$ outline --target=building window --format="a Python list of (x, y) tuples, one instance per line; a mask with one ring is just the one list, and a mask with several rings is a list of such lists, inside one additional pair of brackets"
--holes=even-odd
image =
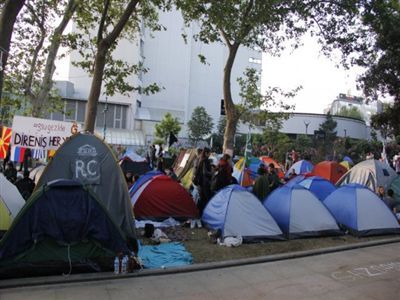
[(126, 129), (126, 120), (127, 108), (126, 106), (122, 106), (122, 124), (121, 128), (124, 129)]
[(114, 127), (117, 128), (121, 128), (122, 112), (122, 106), (115, 106), (114, 124)]
[(79, 122), (84, 122), (85, 118), (86, 104), (86, 103), (81, 101), (77, 101), (77, 119), (75, 119)]

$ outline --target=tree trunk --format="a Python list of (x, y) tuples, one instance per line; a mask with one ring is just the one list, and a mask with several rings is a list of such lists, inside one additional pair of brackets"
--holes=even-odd
[(236, 109), (232, 99), (231, 90), (231, 73), (234, 61), (239, 47), (239, 43), (235, 43), (229, 47), (229, 55), (225, 65), (224, 71), (223, 86), (224, 101), (226, 117), (226, 125), (224, 135), (223, 149), (223, 153), (229, 152), (233, 153), (234, 145), (234, 137), (236, 133), (236, 127), (238, 120)]
[(0, 17), (0, 51), (3, 52), (1, 64), (2, 69), (0, 71), (0, 111), (1, 115), (0, 124), (2, 123), (2, 116), (3, 118), (2, 109), (3, 109), (1, 100), (2, 96), (3, 83), (4, 71), (7, 63), (8, 53), (10, 48), (10, 44), (13, 31), (14, 24), (19, 13), (25, 3), (25, 0), (6, 0), (3, 6)]
[(95, 65), (91, 88), (86, 108), (85, 121), (85, 130), (92, 133), (94, 132), (98, 101), (101, 91), (102, 81), (106, 60), (106, 56), (109, 49), (119, 36), (122, 31), (129, 20), (137, 5), (140, 0), (131, 0), (127, 5), (119, 20), (110, 33), (103, 39), (102, 37), (103, 33), (102, 30), (107, 13), (110, 1), (105, 1), (105, 6), (99, 26), (97, 42), (97, 53), (95, 59)]
[(69, 0), (64, 13), (62, 19), (57, 27), (54, 31), (49, 48), (44, 73), (41, 84), (39, 93), (38, 94), (32, 103), (33, 106), (32, 113), (33, 116), (40, 116), (42, 111), (43, 105), (48, 100), (50, 91), (53, 85), (52, 79), (55, 71), (55, 62), (60, 45), (61, 41), (61, 37), (68, 23), (71, 19), (80, 1), (81, 0)]
[(94, 133), (95, 123), (97, 111), (97, 103), (101, 92), (102, 80), (105, 66), (106, 62), (106, 56), (108, 48), (104, 43), (100, 43), (98, 49), (95, 59), (95, 64), (93, 76), (92, 83), (90, 91), (86, 108), (85, 121), (85, 131), (90, 131), (88, 132)]

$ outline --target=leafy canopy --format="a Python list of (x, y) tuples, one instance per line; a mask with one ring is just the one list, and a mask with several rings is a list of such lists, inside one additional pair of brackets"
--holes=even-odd
[(187, 123), (189, 131), (189, 137), (192, 141), (196, 142), (201, 139), (210, 134), (214, 125), (213, 122), (212, 118), (207, 112), (204, 107), (200, 106), (199, 106), (194, 109), (192, 113), (191, 118)]
[(166, 142), (169, 137), (170, 133), (173, 133), (176, 137), (181, 130), (181, 126), (177, 118), (175, 118), (170, 114), (172, 113), (166, 113), (160, 123), (155, 125), (155, 136)]
[(360, 110), (356, 107), (355, 106), (348, 108), (346, 106), (342, 106), (337, 114), (337, 115), (346, 117), (350, 117), (355, 118), (360, 120), (364, 120), (364, 118)]

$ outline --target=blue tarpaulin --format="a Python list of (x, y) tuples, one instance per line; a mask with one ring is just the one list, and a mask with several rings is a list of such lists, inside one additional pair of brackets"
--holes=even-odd
[(140, 246), (139, 252), (139, 256), (143, 263), (145, 269), (152, 269), (174, 267), (192, 264), (193, 259), (191, 254), (186, 250), (183, 244), (176, 242), (172, 243), (163, 243), (159, 245), (150, 245)]

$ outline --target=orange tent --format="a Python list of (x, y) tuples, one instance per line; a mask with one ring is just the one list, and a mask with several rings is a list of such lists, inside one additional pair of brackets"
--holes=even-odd
[(330, 181), (334, 184), (344, 175), (347, 171), (346, 167), (336, 162), (332, 161), (322, 161), (316, 165), (311, 173), (314, 175), (322, 177)]
[(267, 167), (270, 163), (274, 164), (274, 167), (277, 171), (279, 178), (283, 179), (285, 175), (284, 173), (281, 165), (273, 159), (267, 156), (261, 156), (259, 159), (264, 162), (264, 163)]

